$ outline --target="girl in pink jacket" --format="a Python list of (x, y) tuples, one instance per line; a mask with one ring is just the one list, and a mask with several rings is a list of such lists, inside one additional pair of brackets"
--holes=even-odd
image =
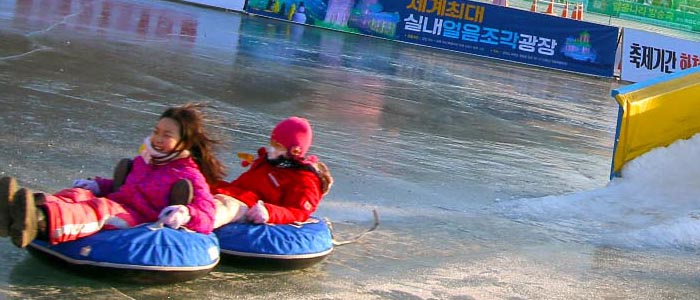
[[(52, 244), (75, 240), (95, 233), (103, 229), (129, 228), (143, 223), (159, 221), (166, 226), (176, 229), (182, 227), (205, 234), (212, 232), (215, 207), (208, 183), (219, 182), (226, 174), (222, 163), (214, 156), (212, 148), (217, 142), (211, 139), (205, 130), (203, 116), (197, 104), (188, 104), (167, 109), (160, 117), (151, 135), (144, 140), (145, 149), (133, 161), (132, 167), (123, 183), (114, 189), (119, 184), (108, 179), (98, 178), (94, 180), (76, 179), (73, 188), (65, 189), (55, 194), (33, 193), (25, 188), (19, 188), (15, 179), (11, 177), (0, 178), (0, 236), (10, 236), (16, 246), (25, 247), (35, 238), (47, 240)], [(179, 179), (187, 179), (191, 183), (192, 199), (187, 205), (171, 205), (170, 200), (171, 189)]]

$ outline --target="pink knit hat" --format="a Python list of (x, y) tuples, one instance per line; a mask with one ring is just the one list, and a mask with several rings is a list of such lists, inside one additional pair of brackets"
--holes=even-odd
[(306, 119), (293, 116), (278, 123), (272, 131), (271, 136), (271, 140), (278, 142), (287, 148), (289, 155), (293, 157), (302, 158), (305, 156), (312, 143), (312, 130), (310, 124)]

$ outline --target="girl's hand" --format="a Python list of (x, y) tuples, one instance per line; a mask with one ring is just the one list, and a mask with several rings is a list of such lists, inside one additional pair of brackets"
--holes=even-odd
[(257, 204), (249, 208), (246, 214), (247, 221), (257, 224), (263, 224), (269, 221), (269, 213), (264, 204), (262, 200), (258, 200)]
[(159, 215), (159, 219), (164, 225), (174, 229), (177, 229), (189, 222), (191, 218), (189, 213), (189, 209), (183, 205), (172, 205), (165, 208), (161, 211)]

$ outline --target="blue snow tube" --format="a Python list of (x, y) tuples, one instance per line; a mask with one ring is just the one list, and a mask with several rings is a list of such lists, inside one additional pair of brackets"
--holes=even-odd
[(83, 274), (119, 281), (147, 284), (169, 283), (190, 280), (203, 276), (210, 272), (219, 262), (219, 245), (215, 234), (208, 235), (182, 230), (176, 230), (165, 227), (157, 229), (151, 229), (150, 224), (128, 229), (101, 231), (93, 235), (74, 241), (51, 245), (47, 241), (35, 240), (26, 248), (35, 256), (57, 262)]
[(312, 217), (306, 222), (298, 224), (266, 224), (232, 223), (223, 226), (215, 231), (220, 243), (221, 248), (222, 262), (226, 264), (244, 268), (268, 270), (286, 270), (306, 268), (319, 262), (326, 258), (333, 251), (333, 240), (329, 226), (325, 221)]

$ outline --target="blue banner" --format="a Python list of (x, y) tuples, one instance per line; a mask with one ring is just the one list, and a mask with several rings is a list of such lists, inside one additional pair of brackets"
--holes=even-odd
[(463, 0), (249, 0), (247, 10), (252, 13), (318, 26), (462, 52), (516, 62), (611, 78), (613, 74), (619, 28), (482, 3)]

